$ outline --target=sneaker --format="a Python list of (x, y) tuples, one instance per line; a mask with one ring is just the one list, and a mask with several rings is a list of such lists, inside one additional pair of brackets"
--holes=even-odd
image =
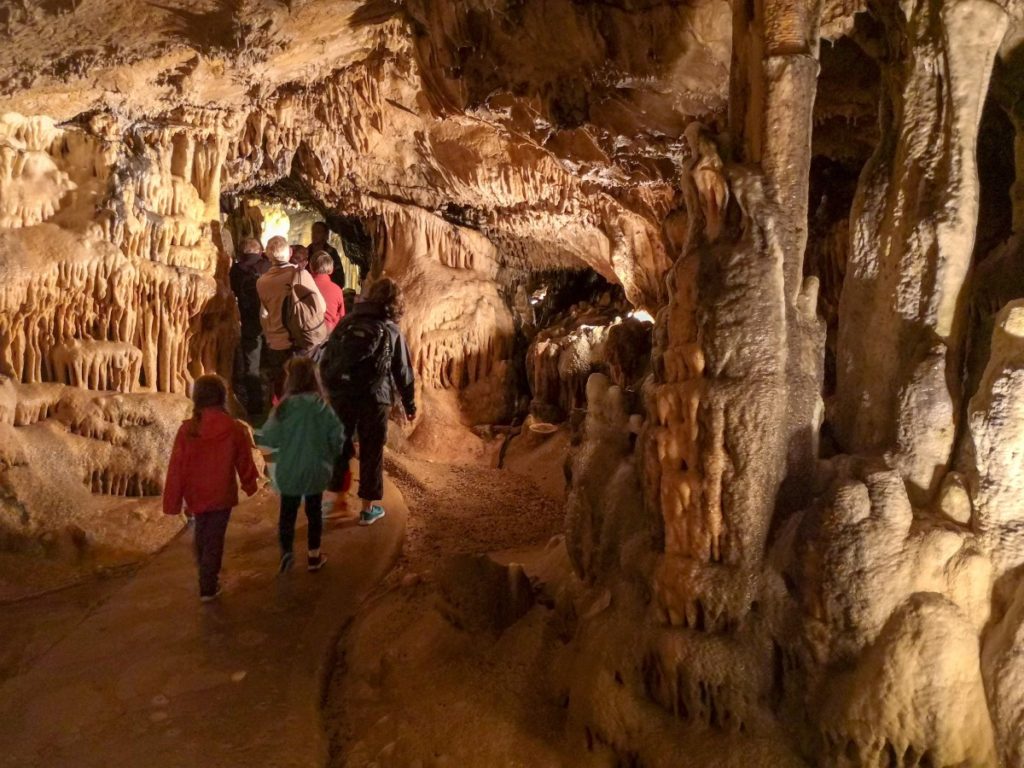
[(374, 504), (367, 510), (361, 512), (358, 524), (361, 526), (369, 526), (385, 516), (385, 510), (381, 505)]
[(222, 587), (218, 586), (215, 592), (211, 594), (200, 594), (200, 601), (203, 603), (208, 603), (217, 600), (220, 595), (222, 591)]
[(293, 553), (289, 552), (282, 554), (278, 573), (283, 574), (290, 570), (294, 561)]
[(322, 553), (314, 557), (311, 556), (307, 558), (307, 570), (310, 572), (314, 572), (320, 570), (325, 565), (327, 558)]

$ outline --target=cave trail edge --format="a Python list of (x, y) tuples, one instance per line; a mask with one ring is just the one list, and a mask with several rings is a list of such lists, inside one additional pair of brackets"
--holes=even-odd
[(296, 567), (284, 578), (277, 577), (277, 496), (264, 491), (236, 507), (229, 526), (222, 578), (224, 593), (217, 604), (199, 605), (191, 534), (180, 536), (28, 668), (0, 685), (0, 764), (3, 768), (119, 766), (233, 768), (256, 765), (303, 768), (325, 764), (329, 745), (322, 725), (321, 704), (341, 631), (368, 595), (393, 566), (403, 546), (408, 510), (399, 490), (386, 478), (384, 503), (389, 515), (373, 527), (357, 527), (355, 518), (327, 521), (323, 547), (330, 560), (323, 571), (309, 575), (304, 566), (304, 530), (296, 534)]

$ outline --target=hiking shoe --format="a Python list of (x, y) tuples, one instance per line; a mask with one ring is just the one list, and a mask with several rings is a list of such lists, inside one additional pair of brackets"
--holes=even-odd
[(293, 553), (287, 552), (281, 555), (279, 570), (279, 574), (283, 574), (289, 571), (293, 565), (294, 559)]
[(218, 586), (215, 592), (211, 594), (200, 594), (200, 601), (203, 603), (208, 603), (217, 600), (222, 592), (222, 587)]
[(307, 558), (307, 570), (310, 572), (314, 572), (320, 570), (325, 565), (327, 558), (322, 553), (314, 557), (311, 556)]
[(381, 505), (374, 504), (367, 510), (361, 512), (358, 524), (361, 526), (369, 526), (385, 516), (385, 510)]

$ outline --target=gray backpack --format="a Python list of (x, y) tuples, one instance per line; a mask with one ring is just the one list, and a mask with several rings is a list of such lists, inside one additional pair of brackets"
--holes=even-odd
[(326, 340), (328, 336), (324, 312), (317, 305), (313, 291), (299, 281), (299, 270), (296, 269), (289, 286), (289, 291), (282, 305), (282, 321), (292, 340), (294, 347), (299, 350), (312, 350), (321, 346)]

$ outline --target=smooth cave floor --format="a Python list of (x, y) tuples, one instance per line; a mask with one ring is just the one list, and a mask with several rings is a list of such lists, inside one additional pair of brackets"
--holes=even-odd
[(38, 626), (29, 652), (22, 653), (0, 683), (0, 766), (14, 768), (166, 767), (241, 768), (245, 766), (308, 767), (324, 764), (327, 752), (320, 707), (339, 635), (364, 597), (392, 567), (400, 553), (408, 515), (401, 496), (389, 481), (385, 498), (388, 516), (370, 528), (358, 528), (355, 518), (336, 513), (326, 524), (323, 550), (330, 559), (324, 570), (313, 575), (304, 570), (305, 526), (301, 512), (296, 547), (297, 567), (284, 577), (277, 576), (278, 551), (276, 539), (277, 497), (265, 490), (236, 508), (228, 531), (220, 602), (200, 605), (189, 530), (134, 572), (102, 584), (0, 608), (0, 621), (35, 622)]

